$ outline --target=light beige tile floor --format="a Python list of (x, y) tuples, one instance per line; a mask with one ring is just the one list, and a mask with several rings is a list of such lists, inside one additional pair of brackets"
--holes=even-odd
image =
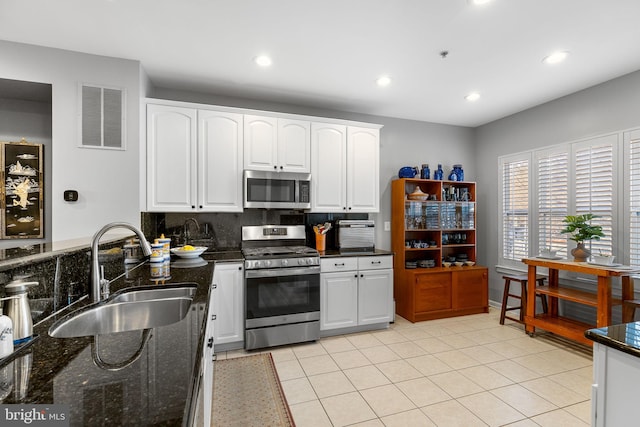
[[(297, 427), (336, 426), (437, 426), (441, 427), (470, 426), (590, 426), (590, 395), (592, 368), (591, 348), (570, 342), (543, 332), (532, 338), (526, 335), (521, 325), (507, 321), (503, 327), (498, 322), (499, 310), (491, 309), (491, 313), (414, 323), (398, 317), (388, 330), (359, 333), (321, 339), (317, 342), (270, 349)], [(240, 356), (247, 353), (240, 351), (218, 354), (219, 358)]]

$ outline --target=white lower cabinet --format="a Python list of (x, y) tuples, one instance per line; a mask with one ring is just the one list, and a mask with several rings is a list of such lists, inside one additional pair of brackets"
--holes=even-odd
[[(635, 425), (634, 418), (630, 409), (636, 405), (640, 381), (640, 358), (609, 346), (595, 342), (593, 346), (593, 378), (591, 404), (591, 426), (598, 427), (623, 426)], [(633, 339), (635, 332), (629, 332), (626, 339)], [(626, 340), (623, 335), (622, 341)]]
[(214, 335), (214, 318), (212, 314), (213, 305), (210, 299), (208, 312), (206, 313), (207, 317), (205, 329), (205, 334), (203, 351), (201, 363), (201, 372), (202, 376), (200, 386), (198, 393), (198, 410), (196, 416), (196, 422), (193, 424), (197, 426), (201, 425), (204, 426), (211, 425), (211, 417), (213, 390), (214, 354), (214, 349), (213, 345)]
[(243, 264), (238, 262), (231, 263), (216, 263), (214, 269), (212, 300), (213, 313), (215, 317), (214, 342), (217, 351), (243, 348), (244, 342), (244, 287)]
[(392, 259), (391, 255), (375, 256), (321, 258), (321, 320), (320, 331), (378, 324), (390, 323), (393, 319), (393, 280)]
[(214, 373), (214, 364), (215, 352), (233, 348), (242, 348), (244, 340), (244, 302), (243, 263), (216, 263), (212, 282), (209, 303), (209, 309), (206, 316), (205, 336), (201, 367), (202, 377), (201, 384), (198, 394), (198, 408), (196, 425), (202, 425), (207, 426), (211, 425), (211, 407), (213, 391)]

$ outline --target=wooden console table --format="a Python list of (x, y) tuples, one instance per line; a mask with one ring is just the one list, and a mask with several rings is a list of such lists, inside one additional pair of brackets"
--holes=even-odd
[[(640, 269), (631, 269), (627, 266), (619, 268), (593, 265), (583, 262), (574, 262), (566, 260), (554, 260), (538, 258), (526, 258), (521, 261), (528, 266), (528, 284), (536, 284), (537, 267), (548, 268), (548, 286), (528, 286), (527, 303), (525, 319), (525, 327), (528, 334), (533, 336), (536, 327), (591, 346), (593, 342), (584, 336), (585, 331), (591, 328), (609, 326), (611, 322), (613, 305), (619, 305), (625, 300), (634, 298), (634, 284), (631, 275), (639, 273)], [(558, 299), (565, 300), (596, 307), (597, 312), (596, 325), (592, 325), (558, 315)], [(597, 276), (597, 289), (593, 292), (559, 286), (559, 270), (587, 274)], [(535, 313), (536, 293), (548, 295), (548, 313)], [(622, 283), (622, 299), (612, 297), (612, 277), (621, 277)]]

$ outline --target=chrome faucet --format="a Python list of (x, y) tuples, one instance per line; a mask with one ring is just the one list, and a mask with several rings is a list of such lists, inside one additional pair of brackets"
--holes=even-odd
[(190, 231), (189, 222), (193, 222), (195, 224), (197, 233), (200, 233), (200, 227), (198, 222), (195, 218), (191, 217), (185, 220), (184, 225), (184, 234), (185, 244), (187, 244), (191, 236)]
[(136, 234), (140, 242), (140, 245), (144, 255), (147, 256), (151, 255), (151, 248), (146, 238), (140, 230), (131, 224), (118, 222), (108, 224), (103, 227), (93, 236), (91, 248), (91, 289), (93, 302), (99, 302), (101, 299), (101, 295), (103, 287), (108, 287), (109, 281), (104, 278), (103, 269), (101, 274), (99, 263), (98, 249), (100, 238), (108, 231), (115, 228), (125, 228), (130, 230)]

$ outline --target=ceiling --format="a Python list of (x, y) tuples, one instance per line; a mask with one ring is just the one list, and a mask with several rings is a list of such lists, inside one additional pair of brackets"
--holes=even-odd
[[(479, 7), (465, 0), (123, 0), (0, 0), (0, 39), (140, 61), (155, 86), (383, 116), (474, 127), (640, 69), (640, 0), (495, 0)], [(570, 52), (565, 62), (550, 67), (541, 60), (556, 49)], [(260, 69), (252, 60), (263, 52), (272, 56), (273, 65)], [(381, 75), (388, 75), (393, 81), (386, 87), (378, 87), (374, 81)], [(465, 101), (464, 96), (474, 91), (482, 95), (477, 102)], [(443, 60), (440, 51), (450, 52)]]

